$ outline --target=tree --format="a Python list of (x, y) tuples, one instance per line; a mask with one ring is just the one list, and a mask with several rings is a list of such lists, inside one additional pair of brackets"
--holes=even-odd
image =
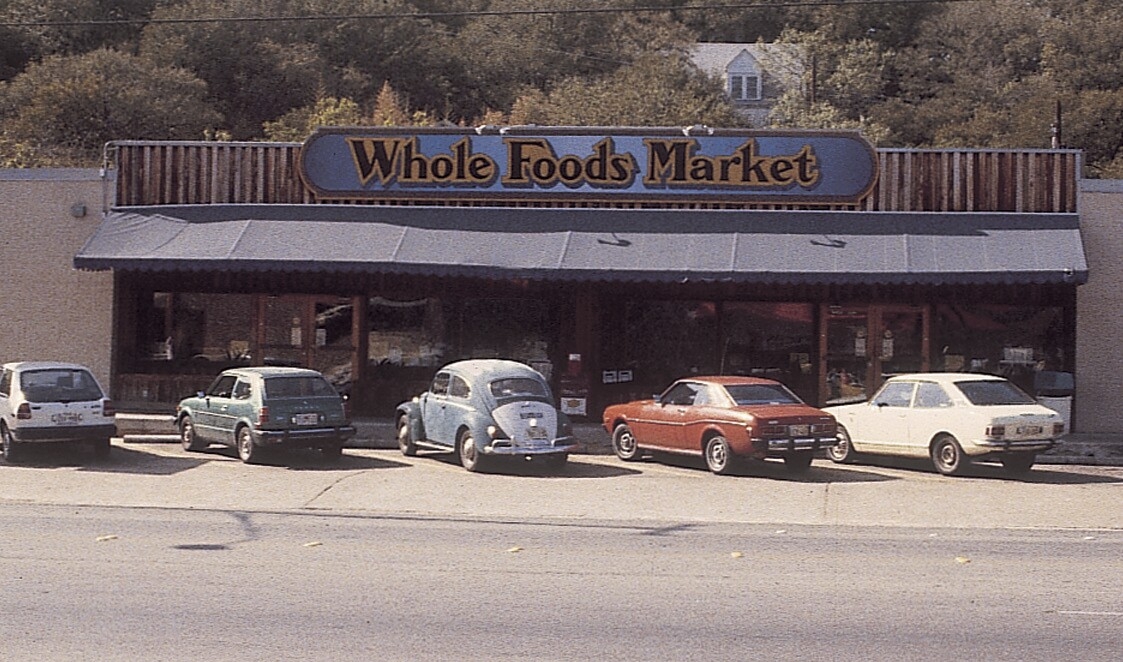
[(73, 56), (51, 56), (29, 66), (26, 71), (0, 87), (0, 120), (9, 153), (30, 147), (46, 162), (73, 159), (73, 163), (97, 164), (104, 143), (125, 139), (151, 139), (156, 140), (201, 138), (204, 130), (221, 122), (221, 117), (205, 100), (205, 84), (182, 69), (160, 66), (142, 58), (109, 49), (101, 49), (86, 54)]
[(357, 103), (350, 99), (339, 99), (331, 97), (326, 97), (317, 100), (313, 105), (292, 110), (274, 122), (266, 122), (263, 128), (267, 140), (281, 142), (300, 142), (304, 140), (320, 126), (351, 126), (364, 124), (362, 113)]

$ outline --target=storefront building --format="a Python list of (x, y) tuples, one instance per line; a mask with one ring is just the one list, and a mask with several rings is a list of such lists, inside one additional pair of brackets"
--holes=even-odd
[(1005, 375), (1032, 391), (1039, 371), (1075, 372), (1077, 288), (1089, 278), (1077, 208), (1079, 153), (1067, 150), (875, 150), (854, 133), (527, 127), (496, 130), (324, 129), (302, 144), (126, 142), (113, 146), (114, 205), (74, 260), (76, 268), (113, 273), (112, 387), (117, 400), (162, 406), (205, 385), (221, 367), (245, 364), (300, 364), (320, 369), (351, 395), (355, 411), (380, 416), (425, 387), (437, 366), (462, 357), (505, 357), (531, 363), (553, 380), (570, 412), (596, 418), (605, 404), (657, 393), (673, 378), (692, 373), (757, 374), (780, 379), (813, 404), (862, 400), (888, 375), (908, 371), (982, 371)]

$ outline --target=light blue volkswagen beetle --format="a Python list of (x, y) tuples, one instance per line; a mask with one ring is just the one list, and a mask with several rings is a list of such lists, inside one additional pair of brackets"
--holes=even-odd
[(451, 363), (437, 372), (428, 390), (412, 400), (398, 405), (396, 416), (399, 448), (405, 456), (414, 456), (420, 448), (455, 452), (467, 471), (480, 471), (496, 458), (515, 457), (543, 462), (550, 469), (559, 470), (565, 466), (569, 453), (578, 448), (568, 418), (557, 409), (548, 384), (541, 374), (527, 365), (510, 360), (476, 359)]

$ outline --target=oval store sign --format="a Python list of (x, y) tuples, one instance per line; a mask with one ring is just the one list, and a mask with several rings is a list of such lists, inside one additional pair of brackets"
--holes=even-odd
[(856, 132), (819, 131), (761, 132), (739, 130), (595, 128), (546, 128), (529, 126), (500, 129), (485, 127), (478, 130), (357, 127), (319, 129), (303, 144), (298, 165), (302, 180), (320, 199), (423, 199), (681, 201), (830, 204), (855, 203), (870, 191), (877, 179), (877, 155), (871, 145)]

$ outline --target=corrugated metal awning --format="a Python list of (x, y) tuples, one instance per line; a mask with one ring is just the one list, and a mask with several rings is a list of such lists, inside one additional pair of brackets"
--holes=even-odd
[(1084, 283), (1087, 279), (1087, 266), (1076, 214), (954, 213), (903, 213), (831, 211), (755, 211), (442, 207), (388, 207), (349, 205), (194, 205), (115, 208), (73, 260), (77, 268), (94, 270), (247, 272), (252, 271), (383, 273), (579, 281), (715, 281), (816, 284)]

